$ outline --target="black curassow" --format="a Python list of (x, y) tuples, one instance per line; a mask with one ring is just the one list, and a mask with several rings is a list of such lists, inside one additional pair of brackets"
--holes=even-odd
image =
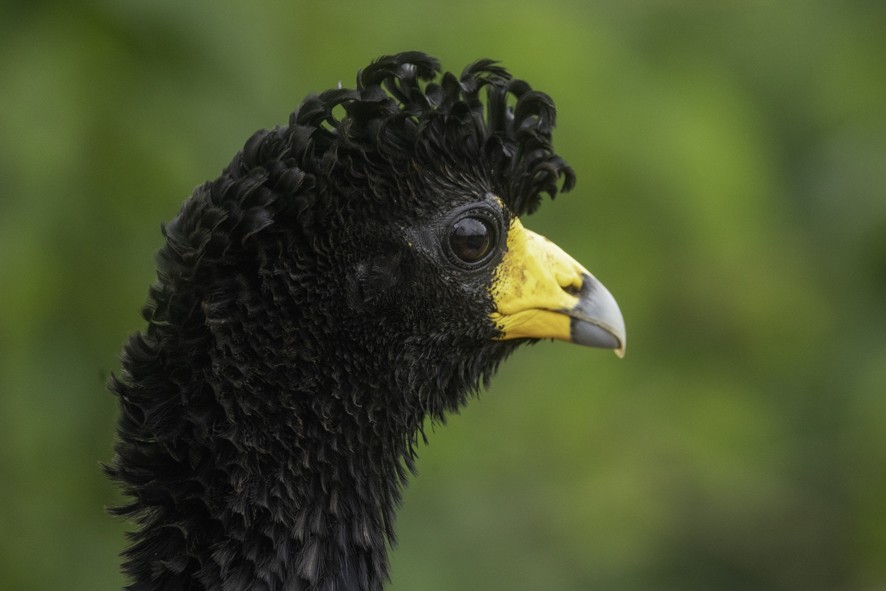
[(122, 357), (122, 374), (109, 384), (121, 404), (115, 457), (106, 469), (131, 501), (113, 511), (137, 522), (124, 557), (129, 591), (376, 591), (386, 582), (395, 511), (414, 462), (425, 419), (440, 420), (488, 382), (500, 362), (519, 345), (533, 339), (552, 338), (625, 352), (625, 328), (617, 303), (599, 281), (553, 243), (523, 227), (519, 218), (537, 209), (543, 195), (573, 188), (574, 172), (551, 148), (556, 109), (551, 99), (488, 59), (469, 65), (460, 76), (440, 72), (438, 61), (417, 51), (379, 58), (359, 73), (355, 89), (339, 88), (308, 96), (284, 126), (255, 133), (217, 179), (199, 186), (164, 230), (165, 243), (157, 255), (157, 278), (143, 312), (148, 327), (130, 338)]

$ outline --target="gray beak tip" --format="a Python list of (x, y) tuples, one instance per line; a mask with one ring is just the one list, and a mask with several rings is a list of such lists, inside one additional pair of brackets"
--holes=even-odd
[(615, 299), (602, 283), (590, 274), (584, 274), (583, 281), (578, 303), (569, 313), (571, 317), (570, 329), (572, 341), (578, 344), (594, 347), (613, 349), (620, 358), (624, 358), (626, 346), (626, 331), (623, 317)]

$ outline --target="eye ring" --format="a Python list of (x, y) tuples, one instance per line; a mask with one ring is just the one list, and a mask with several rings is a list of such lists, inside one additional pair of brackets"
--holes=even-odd
[(499, 244), (500, 234), (498, 221), (491, 213), (481, 209), (472, 209), (463, 212), (448, 225), (442, 240), (447, 257), (454, 265), (466, 270), (474, 270), (483, 267), (493, 258)]

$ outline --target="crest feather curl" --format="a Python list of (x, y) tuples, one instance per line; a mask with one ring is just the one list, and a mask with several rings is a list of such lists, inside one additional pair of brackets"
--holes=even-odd
[[(291, 116), (287, 128), (280, 130), (286, 137), (286, 147), (306, 173), (352, 176), (355, 185), (372, 169), (385, 168), (400, 171), (427, 169), (472, 173), (484, 179), (516, 215), (531, 213), (539, 206), (542, 192), (552, 197), (574, 188), (575, 171), (552, 148), (551, 137), (556, 121), (556, 109), (552, 99), (522, 80), (513, 78), (508, 71), (489, 58), (469, 64), (459, 76), (441, 70), (438, 60), (419, 52), (407, 52), (379, 58), (358, 73), (355, 88), (338, 88), (309, 96)], [(276, 144), (282, 138), (263, 138)], [(363, 172), (364, 163), (372, 165)]]

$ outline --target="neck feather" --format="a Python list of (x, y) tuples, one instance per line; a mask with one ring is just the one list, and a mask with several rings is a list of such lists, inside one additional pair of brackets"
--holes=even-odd
[(378, 591), (387, 578), (387, 549), (393, 540), (393, 520), (402, 487), (413, 467), (414, 445), (421, 430), (422, 414), (396, 408), (396, 401), (405, 399), (375, 382), (370, 393), (314, 375), (309, 380), (290, 371), (277, 380), (259, 379), (218, 363), (204, 365), (190, 355), (168, 355), (148, 334), (133, 336), (124, 358), (125, 380), (112, 379), (111, 387), (121, 400), (120, 437), (109, 473), (133, 500), (114, 512), (134, 518), (139, 526), (125, 555), (125, 569), (132, 579), (129, 590), (192, 589), (208, 590), (271, 589)]

